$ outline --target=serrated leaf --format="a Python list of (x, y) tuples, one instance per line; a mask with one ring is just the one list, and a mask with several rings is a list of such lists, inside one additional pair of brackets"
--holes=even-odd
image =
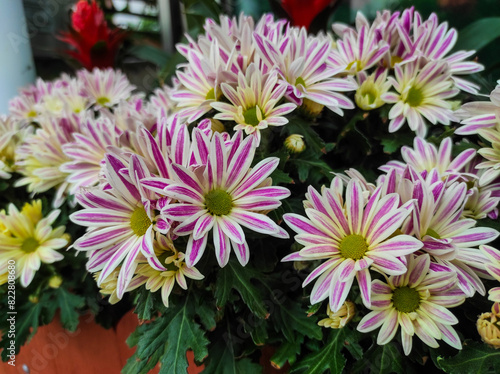
[(383, 147), (383, 152), (389, 154), (391, 154), (399, 150), (402, 146), (407, 145), (411, 145), (413, 141), (414, 136), (397, 136), (393, 135), (387, 138), (385, 138), (381, 139), (381, 144)]
[(60, 315), (61, 323), (65, 329), (71, 331), (75, 331), (78, 325), (79, 321), (79, 309), (85, 305), (85, 300), (82, 296), (71, 293), (64, 288), (59, 288), (55, 298), (60, 309)]
[(383, 345), (377, 345), (375, 342), (370, 349), (363, 354), (363, 359), (357, 361), (353, 368), (353, 373), (364, 373), (368, 368), (370, 373), (377, 374), (404, 373), (406, 370), (403, 360), (403, 352), (399, 350), (394, 342)]
[(7, 322), (7, 318), (14, 316), (16, 329), (15, 334), (16, 355), (18, 353), (22, 345), (27, 341), (29, 337), (35, 334), (39, 325), (39, 319), (42, 308), (41, 303), (36, 303), (38, 304), (27, 305), (27, 307), (18, 309), (16, 315), (7, 315), (3, 314), (2, 328), (3, 332), (0, 344), (2, 348), (1, 356), (3, 361), (7, 361), (9, 352), (7, 349), (10, 343), (11, 338), (8, 337), (10, 323)]
[(452, 374), (458, 374), (487, 373), (489, 372), (496, 373), (500, 372), (500, 351), (492, 348), (483, 343), (476, 342), (472, 341), (464, 346), (462, 350), (456, 355), (452, 357), (438, 357), (437, 360), (439, 367), (447, 373)]
[(203, 374), (258, 374), (262, 373), (262, 367), (247, 358), (237, 359), (234, 354), (234, 347), (236, 342), (228, 326), (228, 331), (223, 335), (222, 339), (218, 339), (209, 350), (209, 354)]
[(322, 306), (322, 302), (319, 302), (309, 307), (309, 309), (307, 311), (307, 315), (308, 317), (313, 315), (317, 313), (317, 312), (320, 308)]
[(345, 333), (346, 332), (344, 340), (344, 345), (351, 355), (357, 360), (363, 359), (363, 350), (361, 346), (358, 342), (363, 338), (363, 334), (356, 330), (346, 329)]
[(294, 181), (289, 175), (289, 174), (284, 172), (284, 171), (277, 169), (275, 169), (270, 176), (272, 180), (273, 184), (273, 185), (288, 184), (294, 183)]
[(138, 315), (139, 320), (149, 320), (153, 318), (157, 311), (155, 307), (155, 301), (156, 295), (148, 290), (143, 286), (139, 291), (134, 312)]
[(318, 168), (321, 174), (325, 175), (329, 174), (332, 170), (329, 165), (325, 162), (321, 160), (299, 159), (293, 159), (293, 163), (297, 166), (298, 175), (301, 182), (305, 182), (308, 178), (311, 171)]
[(304, 337), (300, 334), (297, 338), (291, 341), (286, 339), (280, 347), (279, 347), (271, 358), (271, 362), (273, 366), (279, 369), (283, 367), (287, 362), (292, 366), (296, 360), (297, 355), (300, 354), (301, 349), (301, 345), (303, 341)]
[(216, 301), (218, 307), (224, 307), (226, 304), (233, 289), (235, 289), (240, 295), (244, 302), (255, 315), (261, 318), (267, 318), (269, 314), (263, 301), (261, 291), (251, 283), (251, 278), (258, 278), (262, 275), (248, 266), (243, 267), (237, 262), (231, 259), (226, 266), (218, 271), (215, 293)]
[(279, 306), (279, 315), (281, 318), (276, 321), (277, 324), (283, 333), (286, 340), (294, 340), (296, 337), (295, 331), (301, 334), (317, 340), (322, 338), (322, 329), (317, 325), (315, 317), (307, 317), (306, 311), (301, 308), (299, 304), (295, 303), (287, 303)]
[(309, 374), (322, 374), (329, 369), (331, 373), (341, 373), (345, 366), (346, 360), (341, 351), (343, 347), (345, 333), (344, 329), (339, 329), (331, 332), (327, 342), (318, 350), (308, 355), (302, 360), (301, 360), (292, 367), (292, 373), (303, 371)]
[(137, 348), (134, 354), (127, 362), (122, 372), (126, 374), (147, 374), (151, 368), (155, 367), (159, 360), (162, 364), (160, 374), (185, 374), (188, 366), (186, 355), (187, 350), (192, 350), (196, 360), (201, 362), (208, 354), (207, 346), (209, 343), (203, 331), (195, 320), (195, 303), (189, 292), (183, 304), (179, 304), (168, 309), (159, 317), (151, 322), (140, 325), (128, 340), (128, 344), (137, 342)]

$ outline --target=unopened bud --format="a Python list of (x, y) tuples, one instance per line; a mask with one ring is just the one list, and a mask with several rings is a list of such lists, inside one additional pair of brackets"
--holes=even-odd
[(349, 301), (345, 301), (341, 307), (336, 313), (332, 312), (328, 304), (327, 309), (328, 318), (319, 321), (318, 324), (320, 326), (337, 329), (342, 328), (354, 317), (355, 313), (355, 307), (353, 302)]
[(286, 148), (292, 153), (300, 153), (304, 151), (306, 147), (303, 138), (303, 136), (298, 134), (292, 134), (286, 138), (284, 143)]
[(496, 349), (500, 348), (500, 304), (495, 302), (490, 313), (484, 313), (480, 315), (477, 321), (477, 328), (478, 332), (481, 337), (482, 341)]
[(63, 281), (62, 277), (58, 275), (55, 275), (50, 278), (48, 283), (49, 287), (55, 289), (59, 288)]

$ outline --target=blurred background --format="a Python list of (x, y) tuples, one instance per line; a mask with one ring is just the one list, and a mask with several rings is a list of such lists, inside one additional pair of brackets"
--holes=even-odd
[[(276, 15), (292, 19), (285, 9), (289, 5), (306, 2), (315, 6), (320, 3), (325, 7), (310, 24), (308, 31), (331, 30), (331, 23), (336, 22), (352, 23), (358, 11), (362, 11), (370, 20), (381, 9), (398, 10), (413, 6), (425, 17), (435, 11), (441, 21), (447, 20), (451, 26), (459, 30), (459, 39), (455, 49), (476, 49), (478, 58), (487, 68), (482, 74), (483, 86), (489, 90), (495, 83), (492, 77), (500, 77), (500, 8), (497, 0), (337, 0), (330, 1), (312, 0), (164, 0), (95, 0), (103, 11), (110, 28), (117, 27), (128, 31), (115, 59), (115, 67), (120, 68), (138, 88), (149, 92), (157, 86), (168, 81), (176, 66), (183, 59), (175, 52), (175, 43), (186, 41), (185, 32), (195, 37), (201, 30), (206, 17), (217, 18), (220, 13), (238, 15), (241, 11), (258, 19), (265, 12), (273, 11)], [(68, 56), (66, 52), (70, 46), (57, 37), (70, 30), (72, 13), (76, 6), (77, 0), (23, 0), (26, 30), (8, 38), (11, 47), (24, 47), (29, 40), (32, 51), (34, 74), (45, 79), (55, 78), (63, 72), (72, 73), (82, 66)], [(2, 38), (7, 37), (4, 31)]]

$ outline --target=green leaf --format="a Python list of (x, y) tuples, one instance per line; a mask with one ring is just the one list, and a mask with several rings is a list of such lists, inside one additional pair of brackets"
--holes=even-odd
[(293, 162), (297, 167), (299, 178), (301, 182), (305, 182), (308, 178), (311, 171), (315, 169), (319, 169), (320, 173), (324, 175), (328, 175), (332, 170), (327, 163), (321, 160), (299, 159), (294, 159)]
[(500, 351), (492, 348), (483, 343), (472, 341), (465, 345), (461, 351), (456, 355), (452, 357), (437, 357), (437, 363), (441, 369), (450, 374), (489, 373), (487, 372), (496, 373), (500, 372)]
[(314, 339), (320, 340), (322, 337), (322, 330), (317, 324), (317, 319), (314, 317), (307, 317), (306, 311), (301, 308), (299, 304), (290, 302), (279, 305), (279, 315), (275, 316), (276, 325), (282, 332), (285, 339), (291, 341), (296, 339), (296, 332)]
[(79, 321), (79, 309), (85, 305), (85, 300), (82, 296), (71, 293), (62, 287), (57, 290), (56, 299), (58, 306), (60, 309), (60, 316), (61, 322), (64, 328), (70, 331), (75, 331), (78, 325)]
[(205, 368), (202, 374), (258, 374), (262, 373), (262, 367), (247, 358), (237, 359), (234, 354), (234, 342), (230, 330), (228, 330), (222, 339), (218, 339), (210, 349)]
[(405, 373), (407, 371), (404, 363), (403, 362), (403, 353), (397, 347), (396, 343), (391, 342), (382, 346), (374, 343), (370, 349), (364, 353), (362, 360), (358, 360), (353, 367), (353, 373), (365, 373), (369, 368), (369, 372), (375, 374)]
[(13, 315), (3, 314), (3, 319), (1, 326), (3, 332), (1, 342), (0, 340), (0, 345), (3, 349), (1, 353), (2, 359), (3, 361), (7, 361), (9, 353), (7, 349), (12, 338), (8, 336), (10, 324), (7, 319), (14, 315), (15, 321), (15, 338), (16, 354), (18, 353), (21, 347), (29, 337), (35, 334), (39, 325), (39, 319), (42, 309), (40, 302), (35, 304), (28, 305), (24, 308), (20, 308), (17, 310), (17, 314)]
[(271, 358), (272, 365), (279, 369), (283, 367), (287, 362), (292, 366), (296, 360), (297, 355), (299, 355), (301, 350), (301, 346), (304, 338), (301, 334), (297, 339), (291, 340), (285, 340), (280, 347), (279, 347)]
[(138, 316), (139, 320), (151, 320), (158, 310), (155, 307), (155, 301), (156, 295), (148, 290), (144, 286), (139, 290), (138, 297), (136, 303), (136, 307), (134, 311)]
[(275, 169), (270, 176), (272, 179), (273, 185), (288, 184), (294, 183), (294, 180), (290, 177), (288, 173), (286, 173), (279, 169)]
[(383, 145), (383, 152), (389, 154), (391, 154), (397, 151), (404, 145), (410, 145), (413, 143), (413, 139), (414, 137), (410, 135), (401, 136), (397, 136), (393, 134), (391, 137), (385, 138), (381, 140), (381, 144)]
[(317, 313), (320, 308), (321, 307), (323, 303), (321, 302), (319, 302), (309, 307), (309, 309), (307, 311), (307, 316), (309, 317)]
[(308, 374), (322, 374), (329, 369), (331, 373), (341, 373), (345, 366), (346, 360), (341, 351), (343, 348), (345, 333), (344, 329), (339, 329), (331, 332), (327, 342), (318, 350), (310, 354), (293, 366), (292, 373), (300, 371), (304, 371)]
[(123, 370), (123, 374), (146, 374), (160, 360), (162, 364), (160, 374), (174, 374), (186, 373), (188, 365), (186, 353), (189, 349), (193, 350), (195, 359), (201, 362), (208, 354), (207, 346), (209, 342), (205, 336), (203, 331), (195, 320), (196, 308), (194, 299), (189, 292), (184, 303), (169, 308), (159, 317), (151, 322), (140, 325), (128, 340), (128, 344), (137, 343), (137, 348), (134, 354), (127, 362)]
[(500, 36), (500, 17), (493, 17), (489, 18), (483, 18), (470, 24), (459, 32), (457, 42), (454, 50), (474, 50), (479, 51)]
[(233, 289), (237, 290), (245, 303), (254, 314), (261, 318), (267, 318), (269, 314), (263, 301), (261, 291), (251, 283), (251, 279), (261, 277), (261, 273), (253, 269), (248, 266), (242, 267), (239, 263), (234, 260), (230, 260), (226, 266), (218, 271), (215, 293), (217, 306), (221, 308), (225, 306)]

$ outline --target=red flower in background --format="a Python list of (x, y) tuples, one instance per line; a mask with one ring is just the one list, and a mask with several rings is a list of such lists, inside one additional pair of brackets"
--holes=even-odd
[(335, 0), (281, 0), (281, 5), (288, 14), (291, 19), (294, 26), (302, 27), (303, 26), (308, 29), (312, 21), (317, 15), (331, 4), (335, 3)]
[(71, 23), (69, 32), (62, 33), (59, 39), (67, 43), (77, 50), (67, 50), (66, 53), (81, 63), (86, 69), (91, 70), (95, 67), (99, 68), (114, 67), (117, 52), (127, 34), (126, 32), (118, 28), (112, 29), (108, 28), (103, 12), (96, 3), (95, 0), (89, 2), (85, 0), (81, 0), (76, 4), (76, 8), (71, 17)]

